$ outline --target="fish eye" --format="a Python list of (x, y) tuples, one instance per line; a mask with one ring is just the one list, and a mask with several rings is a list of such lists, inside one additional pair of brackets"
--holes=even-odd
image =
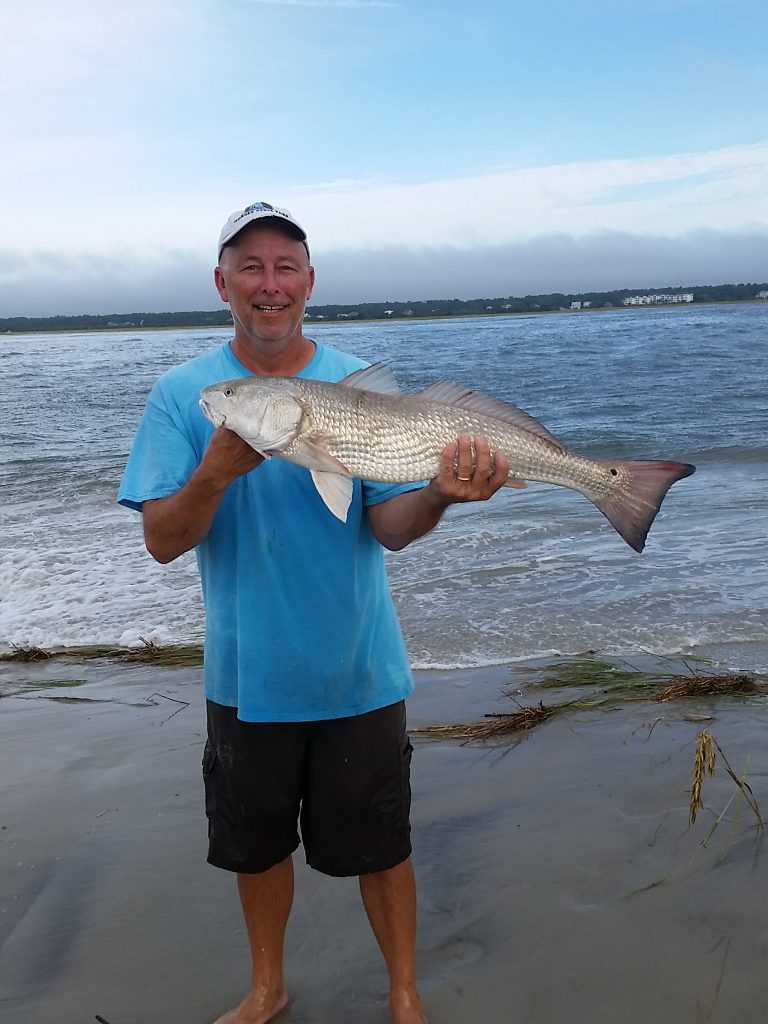
[(233, 393), (233, 389), (229, 388), (226, 388), (223, 393), (224, 393), (225, 397), (232, 397)]

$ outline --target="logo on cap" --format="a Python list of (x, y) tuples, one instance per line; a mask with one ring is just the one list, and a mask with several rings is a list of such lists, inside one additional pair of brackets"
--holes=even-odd
[(257, 212), (275, 212), (275, 208), (270, 204), (262, 202), (258, 202), (249, 206), (243, 210), (243, 215), (248, 215)]

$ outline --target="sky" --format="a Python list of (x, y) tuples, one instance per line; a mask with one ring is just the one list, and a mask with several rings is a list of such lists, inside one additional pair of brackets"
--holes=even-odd
[(219, 229), (232, 211), (261, 200), (289, 208), (308, 231), (317, 278), (312, 303), (487, 297), (768, 280), (768, 56), (764, 0), (460, 0), (142, 0), (96, 5), (90, 0), (26, 0), (0, 9), (0, 317), (222, 308), (211, 281)]

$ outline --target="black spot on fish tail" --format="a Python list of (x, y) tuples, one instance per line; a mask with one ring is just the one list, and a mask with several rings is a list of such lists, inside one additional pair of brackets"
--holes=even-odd
[(651, 526), (669, 489), (674, 483), (695, 473), (694, 465), (669, 461), (598, 460), (610, 466), (611, 476), (618, 476), (623, 469), (628, 476), (628, 483), (621, 491), (607, 499), (588, 496), (630, 546), (638, 552), (642, 552)]

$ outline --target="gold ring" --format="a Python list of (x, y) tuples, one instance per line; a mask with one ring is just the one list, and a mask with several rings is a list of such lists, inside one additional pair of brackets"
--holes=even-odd
[(457, 480), (464, 482), (467, 482), (471, 480), (471, 477), (467, 476), (467, 477), (462, 476), (457, 474)]

